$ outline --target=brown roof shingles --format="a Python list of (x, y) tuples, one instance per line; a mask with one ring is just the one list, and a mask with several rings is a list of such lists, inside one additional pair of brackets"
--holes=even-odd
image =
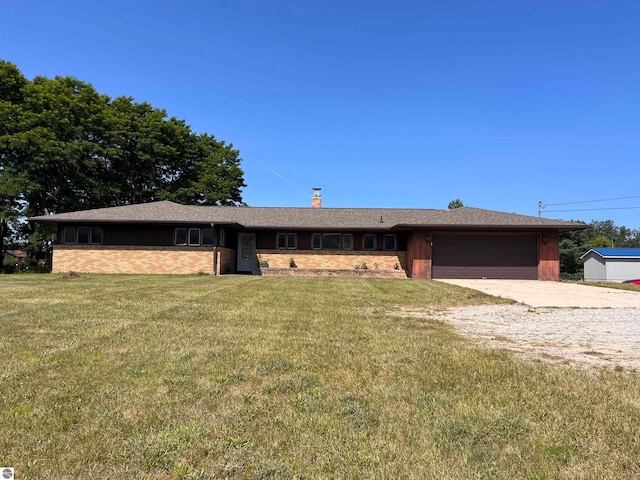
[(115, 223), (228, 224), (234, 224), (249, 229), (274, 228), (309, 229), (351, 229), (388, 230), (402, 228), (435, 227), (500, 228), (533, 228), (571, 230), (585, 228), (583, 224), (468, 207), (464, 207), (452, 210), (367, 208), (304, 208), (270, 207), (194, 206), (187, 206), (167, 201), (149, 203), (57, 214), (29, 218), (35, 222), (56, 224), (67, 223)]

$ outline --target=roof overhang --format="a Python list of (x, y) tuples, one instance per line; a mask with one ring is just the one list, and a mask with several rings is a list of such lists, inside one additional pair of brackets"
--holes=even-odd
[(425, 230), (454, 231), (522, 231), (536, 232), (539, 231), (556, 231), (560, 232), (586, 229), (587, 225), (575, 227), (553, 225), (510, 225), (506, 224), (498, 225), (470, 225), (434, 224), (399, 224), (392, 227), (391, 230), (396, 231)]
[(582, 259), (592, 252), (600, 257), (604, 259), (627, 259), (640, 260), (640, 255), (609, 255), (599, 252), (595, 249), (590, 249), (579, 258)]

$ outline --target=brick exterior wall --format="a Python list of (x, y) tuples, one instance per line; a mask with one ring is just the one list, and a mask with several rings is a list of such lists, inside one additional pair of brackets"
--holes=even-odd
[[(59, 273), (72, 271), (86, 273), (154, 274), (189, 274), (206, 273), (211, 274), (213, 270), (213, 250), (209, 247), (161, 247), (105, 246), (58, 246), (54, 247), (52, 273)], [(218, 249), (226, 252), (218, 252), (219, 258), (218, 267), (228, 268), (226, 260), (229, 254), (226, 250), (236, 251), (229, 249)]]
[[(182, 246), (158, 247), (76, 245), (55, 245), (53, 255), (53, 273), (78, 272), (84, 273), (127, 274), (193, 274), (202, 273), (211, 274), (213, 270), (213, 250), (209, 247), (186, 247)], [(406, 257), (405, 252), (358, 251), (350, 252), (333, 252), (290, 250), (257, 250), (261, 260), (269, 261), (269, 269), (265, 269), (264, 274), (289, 274), (310, 275), (315, 273), (319, 275), (334, 275), (339, 271), (360, 276), (382, 276), (405, 277)], [(236, 273), (236, 249), (218, 247), (217, 270), (216, 275)], [(294, 258), (298, 269), (289, 269), (289, 258)], [(367, 264), (368, 270), (356, 270), (355, 265)], [(394, 268), (397, 263), (399, 269)]]
[(319, 270), (354, 270), (356, 265), (366, 264), (369, 270), (382, 270), (395, 271), (396, 263), (402, 276), (406, 276), (406, 253), (397, 251), (354, 251), (348, 252), (344, 251), (336, 252), (300, 250), (256, 250), (261, 261), (268, 261), (269, 268), (284, 269), (289, 269), (289, 262), (292, 257), (298, 269)]
[(218, 247), (217, 275), (231, 274), (236, 272), (236, 250), (234, 249), (222, 247)]
[(261, 267), (260, 274), (268, 276), (328, 276), (351, 277), (386, 278), (407, 278), (406, 272), (402, 270), (342, 270), (320, 269), (283, 268), (267, 268)]

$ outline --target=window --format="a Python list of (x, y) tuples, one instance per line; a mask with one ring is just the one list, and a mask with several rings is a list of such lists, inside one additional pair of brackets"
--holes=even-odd
[(211, 229), (202, 229), (202, 245), (212, 246), (214, 242), (213, 230)]
[(195, 228), (191, 228), (190, 230), (189, 228), (189, 245), (200, 245), (200, 229)]
[(314, 233), (312, 236), (312, 249), (333, 250), (353, 250), (353, 238), (352, 234), (328, 233)]
[(287, 236), (287, 248), (290, 249), (295, 249), (296, 247), (297, 240), (296, 235), (295, 233), (288, 233)]
[(393, 234), (386, 234), (384, 238), (384, 250), (396, 250), (396, 236)]
[(277, 249), (296, 249), (297, 242), (296, 233), (277, 233)]
[(63, 243), (68, 244), (103, 244), (103, 231), (102, 227), (65, 227), (63, 235)]
[(343, 249), (346, 250), (352, 250), (353, 246), (353, 239), (352, 234), (344, 234), (343, 237)]
[(221, 229), (219, 232), (218, 239), (218, 246), (223, 247), (225, 246), (225, 230)]
[(373, 234), (365, 234), (363, 237), (363, 249), (366, 250), (375, 250), (375, 235)]
[(80, 244), (87, 244), (89, 243), (90, 235), (90, 231), (89, 227), (78, 227), (77, 232), (77, 243)]
[(67, 244), (71, 244), (76, 243), (76, 227), (65, 227), (64, 230), (64, 243)]
[(175, 244), (178, 245), (186, 245), (187, 243), (187, 229), (185, 228), (177, 228), (176, 231)]
[(322, 234), (322, 248), (326, 250), (339, 250), (341, 247), (341, 234), (328, 233), (326, 234)]
[(91, 230), (90, 243), (95, 244), (102, 244), (103, 242), (103, 229), (100, 227), (92, 227)]

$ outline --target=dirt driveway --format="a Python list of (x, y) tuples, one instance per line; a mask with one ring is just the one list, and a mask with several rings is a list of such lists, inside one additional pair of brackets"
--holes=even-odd
[(640, 372), (640, 292), (634, 292), (556, 282), (494, 280), (446, 280), (446, 282), (521, 302), (514, 305), (486, 305), (453, 309), (443, 313), (441, 319), (455, 326), (459, 332), (474, 339), (483, 345), (508, 349), (523, 357), (554, 363), (570, 364), (581, 367), (621, 368), (632, 371)]

